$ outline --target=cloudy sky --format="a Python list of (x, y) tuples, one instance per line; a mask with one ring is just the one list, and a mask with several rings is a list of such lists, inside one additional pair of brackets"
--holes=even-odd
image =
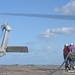
[[(28, 53), (6, 53), (6, 55), (0, 58), (1, 61), (0, 64), (30, 64), (43, 65), (58, 64), (62, 64), (63, 60), (63, 52), (62, 54), (64, 44), (68, 44), (73, 43), (75, 44), (75, 20), (62, 19), (46, 18), (31, 17), (23, 16), (6, 16), (0, 15), (0, 25), (6, 23), (7, 21), (11, 28), (11, 30), (9, 34), (8, 46), (27, 46), (29, 51)], [(1, 2), (0, 0), (0, 13), (19, 13), (36, 14), (45, 14), (52, 15), (65, 15), (63, 16), (70, 15), (75, 16), (75, 0), (16, 0), (18, 1), (12, 0), (13, 1), (5, 0), (7, 1), (2, 0)], [(3, 32), (0, 30), (1, 31), (0, 34), (1, 42), (2, 38)]]

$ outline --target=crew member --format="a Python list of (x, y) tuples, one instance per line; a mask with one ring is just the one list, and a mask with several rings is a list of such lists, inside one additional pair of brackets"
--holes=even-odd
[(70, 45), (66, 44), (64, 46), (63, 53), (65, 64), (65, 68), (66, 72), (69, 68), (70, 71), (70, 69), (68, 61), (68, 57), (67, 56), (70, 51), (69, 52), (69, 47), (68, 46)]

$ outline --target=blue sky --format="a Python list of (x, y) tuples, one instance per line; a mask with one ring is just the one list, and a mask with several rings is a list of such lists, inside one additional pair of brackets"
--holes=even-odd
[[(63, 61), (63, 52), (62, 54), (64, 44), (69, 43), (67, 44), (74, 43), (75, 45), (75, 20), (66, 20), (60, 19), (42, 18), (33, 17), (17, 16), (6, 16), (0, 15), (0, 25), (4, 24), (7, 21), (11, 28), (10, 34), (9, 32), (9, 36), (8, 45), (11, 46), (27, 46), (29, 51), (29, 53), (6, 53), (6, 55), (0, 58), (0, 64), (29, 64), (44, 65), (48, 65), (52, 64), (54, 65), (61, 64)], [(75, 15), (75, 0), (15, 0), (9, 1), (11, 0), (5, 0), (7, 1), (2, 0), (1, 2), (0, 0), (0, 14), (1, 12), (8, 13), (20, 13), (37, 14), (43, 14), (64, 15)], [(2, 33), (2, 32), (0, 33), (1, 35)]]

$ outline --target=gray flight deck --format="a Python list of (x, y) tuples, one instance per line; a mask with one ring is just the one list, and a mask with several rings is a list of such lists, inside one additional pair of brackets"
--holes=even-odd
[(57, 65), (47, 65), (49, 66), (41, 65), (40, 66), (34, 65), (24, 65), (14, 64), (16, 65), (11, 65), (7, 66), (9, 65), (0, 66), (0, 75), (75, 75), (75, 72), (69, 71), (71, 72), (67, 72), (64, 70), (64, 66), (62, 67), (58, 70), (52, 74), (50, 74), (51, 72), (57, 69), (60, 65), (59, 66)]

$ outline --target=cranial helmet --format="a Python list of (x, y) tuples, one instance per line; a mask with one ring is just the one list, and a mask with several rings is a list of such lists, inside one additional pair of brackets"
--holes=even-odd
[(68, 46), (68, 44), (65, 45)]
[(72, 42), (70, 45), (74, 45)]

